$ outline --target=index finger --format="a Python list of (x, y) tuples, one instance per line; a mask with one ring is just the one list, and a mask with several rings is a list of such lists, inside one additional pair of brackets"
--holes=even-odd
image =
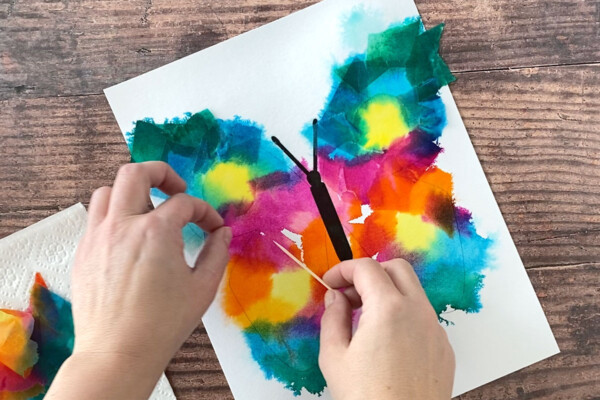
[(183, 193), (179, 193), (164, 202), (151, 212), (160, 216), (165, 219), (173, 222), (177, 227), (182, 228), (188, 223), (195, 223), (205, 231), (210, 233), (222, 227), (224, 223), (223, 219), (214, 208), (210, 206), (207, 202), (192, 196)]
[(323, 277), (324, 281), (334, 288), (338, 288), (354, 286), (359, 296), (364, 300), (370, 296), (377, 294), (387, 295), (393, 292), (397, 292), (397, 289), (389, 276), (378, 262), (369, 258), (363, 258), (361, 259), (344, 261), (325, 273)]
[(152, 161), (136, 164), (126, 164), (120, 168), (113, 186), (109, 207), (109, 212), (113, 213), (130, 214), (139, 214), (143, 213), (147, 210), (150, 188), (157, 188), (169, 195), (174, 195), (185, 191), (186, 187), (186, 183), (168, 164), (158, 161)]

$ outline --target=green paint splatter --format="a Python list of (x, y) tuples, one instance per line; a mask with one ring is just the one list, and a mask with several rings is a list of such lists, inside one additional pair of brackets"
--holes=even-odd
[(326, 385), (325, 380), (318, 366), (319, 342), (314, 338), (319, 336), (320, 324), (316, 319), (297, 318), (288, 322), (280, 324), (274, 324), (264, 321), (256, 321), (244, 331), (245, 338), (252, 352), (253, 358), (258, 361), (267, 378), (275, 378), (281, 382), (296, 395), (300, 395), (303, 389), (313, 394), (320, 394)]

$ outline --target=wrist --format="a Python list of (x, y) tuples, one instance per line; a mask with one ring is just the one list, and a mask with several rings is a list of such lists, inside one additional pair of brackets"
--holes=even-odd
[(150, 363), (133, 355), (107, 352), (74, 352), (62, 365), (47, 395), (48, 400), (55, 399), (68, 400), (81, 398), (104, 399), (124, 398), (131, 399), (148, 399), (165, 367), (157, 363)]

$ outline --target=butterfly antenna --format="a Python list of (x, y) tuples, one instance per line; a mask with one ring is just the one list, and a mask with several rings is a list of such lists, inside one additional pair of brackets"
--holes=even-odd
[(313, 123), (313, 169), (316, 173), (318, 170), (318, 120), (314, 118)]
[(308, 176), (309, 172), (303, 164), (299, 162), (296, 158), (280, 141), (277, 137), (273, 136), (271, 138), (274, 143), (293, 161), (304, 174)]

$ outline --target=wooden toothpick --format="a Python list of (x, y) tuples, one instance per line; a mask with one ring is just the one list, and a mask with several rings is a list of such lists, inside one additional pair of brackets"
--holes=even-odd
[(334, 290), (328, 285), (316, 274), (305, 264), (299, 260), (291, 253), (280, 244), (274, 240), (273, 241), (276, 246), (277, 246), (289, 257), (297, 264), (305, 270), (311, 275), (320, 283), (326, 288), (329, 290)]

